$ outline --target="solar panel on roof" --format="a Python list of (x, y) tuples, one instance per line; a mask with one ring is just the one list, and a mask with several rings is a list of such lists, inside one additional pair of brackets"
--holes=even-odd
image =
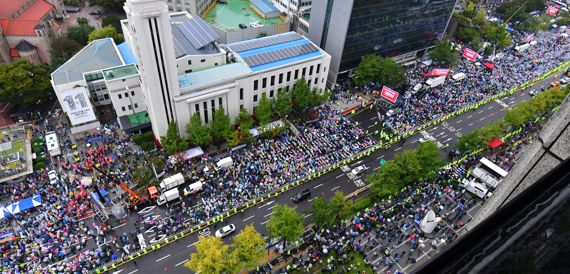
[(182, 24), (177, 25), (177, 27), (197, 50), (216, 40), (219, 37), (200, 17), (196, 16), (191, 19), (186, 21)]
[(250, 56), (244, 58), (244, 61), (251, 67), (253, 67), (286, 59), (317, 51), (319, 51), (317, 47), (310, 43), (296, 46), (262, 53)]
[(302, 37), (295, 33), (284, 34), (276, 37), (271, 37), (260, 40), (259, 39), (250, 41), (242, 42), (236, 45), (228, 45), (232, 50), (236, 52), (241, 52), (254, 49), (265, 47), (278, 44), (292, 41), (302, 39)]

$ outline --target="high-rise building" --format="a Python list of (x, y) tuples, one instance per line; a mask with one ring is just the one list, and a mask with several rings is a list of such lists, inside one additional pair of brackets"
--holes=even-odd
[(336, 82), (339, 75), (349, 75), (358, 65), (362, 56), (369, 54), (378, 54), (384, 57), (392, 57), (401, 63), (413, 60), (420, 54), (433, 45), (434, 40), (442, 37), (449, 22), (456, 0), (324, 0), (320, 1), (313, 1), (311, 10), (309, 34), (309, 38), (332, 56), (328, 80), (328, 86), (332, 85)]

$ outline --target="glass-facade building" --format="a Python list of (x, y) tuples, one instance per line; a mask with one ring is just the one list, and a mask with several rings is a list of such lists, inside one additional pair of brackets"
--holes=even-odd
[[(321, 1), (313, 1), (313, 6), (309, 31), (311, 39), (332, 55), (331, 68), (331, 73), (342, 73), (353, 69), (357, 67), (363, 55), (375, 53), (385, 57), (394, 57), (409, 53), (415, 57), (415, 52), (432, 46), (435, 39), (441, 38), (451, 16), (456, 0), (323, 0)], [(314, 6), (319, 2), (319, 6)]]

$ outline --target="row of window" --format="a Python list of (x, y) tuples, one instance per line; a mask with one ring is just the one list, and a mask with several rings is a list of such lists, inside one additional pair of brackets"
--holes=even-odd
[[(262, 83), (261, 87), (262, 89), (267, 87), (267, 77), (262, 78)], [(254, 81), (254, 85), (253, 90), (256, 91), (259, 89), (259, 80), (257, 79), (255, 80)], [(270, 78), (270, 86), (274, 86), (275, 84), (276, 77), (277, 76), (273, 75)], [(279, 76), (278, 80), (278, 84), (282, 84), (283, 83), (284, 73), (280, 73)], [(291, 78), (292, 71), (288, 71), (286, 75), (286, 82), (290, 82)], [(297, 80), (299, 77), (299, 69), (294, 70), (294, 75), (293, 80)], [(307, 67), (303, 67), (301, 73), (301, 77), (306, 77)], [(309, 68), (308, 76), (312, 76), (313, 74), (314, 65), (311, 65)], [(316, 74), (319, 74), (321, 64), (318, 64), (316, 68)], [(326, 68), (322, 71), (326, 72)]]
[(110, 98), (108, 94), (100, 95), (95, 94), (97, 93), (92, 93), (92, 94), (91, 98), (92, 97), (94, 102), (96, 103), (105, 101), (110, 99)]
[(130, 110), (134, 109), (133, 108), (134, 105), (135, 110), (136, 109), (139, 107), (137, 103), (134, 103), (133, 105), (129, 105), (126, 107), (124, 106), (121, 107), (121, 108), (123, 112), (126, 111), (127, 107)]
[[(128, 98), (129, 97), (129, 93), (127, 92), (125, 92), (124, 95), (125, 98)], [(134, 91), (130, 91), (131, 96), (135, 96), (135, 92)], [(119, 99), (122, 99), (123, 95), (119, 93), (118, 96)]]
[(87, 74), (85, 75), (85, 79), (88, 83), (90, 81), (94, 81), (98, 80), (103, 79), (103, 74), (101, 73), (96, 73), (94, 74)]
[[(204, 119), (204, 123), (207, 124), (209, 123), (209, 118), (208, 103), (209, 102), (205, 101), (202, 103), (202, 107)], [(210, 102), (210, 109), (209, 109), (211, 112), (212, 120), (214, 119), (214, 115), (216, 108), (215, 103), (216, 99), (211, 99)], [(197, 113), (200, 117), (201, 115), (200, 108), (200, 104), (196, 102), (195, 107), (195, 113)], [(223, 101), (222, 97), (218, 97), (218, 108), (222, 107)]]
[[(254, 94), (253, 97), (253, 102), (255, 103), (257, 102), (259, 98), (257, 94)], [(274, 90), (270, 90), (269, 95), (269, 97), (270, 99), (274, 97)], [(318, 77), (317, 77), (313, 79), (313, 85), (316, 85), (318, 82)], [(243, 100), (243, 89), (240, 89), (240, 100)], [(284, 89), (285, 93), (289, 91), (289, 86), (285, 86)], [(307, 85), (311, 85), (311, 79), (307, 80)], [(264, 93), (265, 95), (265, 92), (262, 92), (262, 97)]]

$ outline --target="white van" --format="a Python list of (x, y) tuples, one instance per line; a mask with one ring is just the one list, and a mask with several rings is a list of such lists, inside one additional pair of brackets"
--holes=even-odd
[(161, 194), (157, 200), (157, 203), (159, 206), (165, 204), (165, 203), (173, 201), (180, 198), (180, 194), (177, 188), (176, 188), (169, 190)]
[(159, 184), (161, 191), (166, 191), (177, 187), (183, 184), (184, 184), (185, 180), (181, 172), (166, 178)]
[(455, 81), (460, 81), (466, 78), (466, 74), (464, 73), (458, 73), (454, 75), (453, 74), (452, 79)]
[(226, 157), (217, 162), (217, 164), (216, 164), (218, 168), (224, 167), (227, 168), (231, 167), (233, 164), (233, 159), (230, 157)]

